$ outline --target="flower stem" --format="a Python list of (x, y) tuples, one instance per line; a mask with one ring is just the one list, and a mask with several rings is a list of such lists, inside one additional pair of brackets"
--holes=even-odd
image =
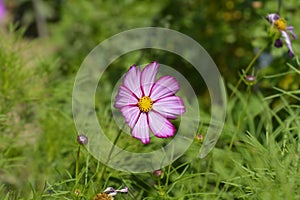
[(277, 13), (279, 14), (281, 10), (282, 4), (282, 0), (278, 0), (278, 9)]
[[(258, 52), (254, 57), (246, 68), (244, 72), (244, 74), (247, 74), (255, 62), (263, 52), (266, 48), (268, 45), (268, 44), (266, 45), (258, 51)], [(243, 79), (243, 77), (241, 76), (233, 91), (232, 91), (229, 99), (232, 99), (233, 95), (234, 97), (234, 92), (237, 90)]]
[[(248, 84), (247, 87), (247, 100), (245, 105), (238, 119), (236, 127), (232, 137), (228, 148), (227, 155), (224, 160), (223, 164), (223, 168), (226, 168), (227, 164), (233, 144), (238, 133), (246, 116), (246, 112), (249, 105), (252, 94), (252, 87), (253, 85)], [(235, 88), (231, 94), (230, 98), (234, 97), (233, 96), (233, 94), (237, 89), (244, 77), (243, 76), (248, 73), (251, 68), (251, 67), (257, 59), (268, 45), (264, 46), (266, 47), (261, 48), (259, 52), (256, 55), (251, 61), (245, 70)], [(219, 178), (216, 184), (215, 189), (216, 190), (217, 190), (221, 181)]]
[(76, 165), (75, 172), (76, 186), (79, 181), (78, 175), (79, 171), (79, 165), (80, 151), (80, 146), (82, 145), (78, 145), (77, 155), (76, 160)]
[(88, 172), (89, 166), (90, 154), (88, 154), (86, 162), (85, 176), (85, 185), (87, 185), (88, 181)]
[(99, 181), (101, 181), (103, 177), (107, 167), (107, 163), (108, 163), (111, 157), (113, 151), (116, 144), (119, 139), (122, 132), (123, 128), (125, 124), (124, 124), (120, 130), (119, 131), (115, 139), (111, 148), (107, 159), (102, 169), (100, 174)]
[[(250, 99), (252, 95), (252, 86), (248, 85), (247, 90), (247, 100), (245, 105), (238, 119), (237, 124), (234, 131), (233, 135), (229, 144), (228, 151), (227, 149), (227, 154), (223, 162), (223, 167), (224, 169), (228, 166), (227, 165), (229, 159), (230, 153), (234, 143), (236, 137), (239, 131), (242, 126), (242, 124), (246, 117), (246, 112), (248, 107), (250, 103)], [(222, 179), (218, 178), (215, 188), (215, 192), (218, 189), (220, 184), (221, 180)]]

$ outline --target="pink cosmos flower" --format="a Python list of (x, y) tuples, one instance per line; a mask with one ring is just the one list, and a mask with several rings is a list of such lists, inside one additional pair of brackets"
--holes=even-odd
[(172, 137), (176, 130), (173, 124), (167, 119), (174, 119), (178, 116), (182, 115), (185, 111), (185, 107), (181, 98), (175, 95), (179, 88), (179, 83), (173, 76), (162, 76), (156, 81), (156, 76), (158, 71), (159, 65), (157, 62), (152, 62), (145, 67), (141, 72), (140, 67), (132, 66), (125, 75), (116, 97), (115, 106), (117, 108), (122, 112), (126, 122), (131, 129), (131, 133), (133, 137), (141, 140), (144, 145), (150, 142), (150, 129), (156, 137), (163, 138)]

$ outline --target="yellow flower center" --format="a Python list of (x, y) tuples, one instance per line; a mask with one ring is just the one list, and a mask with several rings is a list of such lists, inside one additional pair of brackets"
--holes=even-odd
[(277, 20), (274, 22), (274, 24), (277, 29), (285, 31), (286, 29), (286, 21), (283, 19), (281, 18)]
[(115, 199), (111, 196), (103, 192), (98, 194), (94, 197), (94, 200), (113, 200)]
[(137, 104), (141, 112), (149, 112), (152, 108), (153, 102), (150, 97), (146, 96), (145, 96), (140, 99), (139, 100), (138, 104)]

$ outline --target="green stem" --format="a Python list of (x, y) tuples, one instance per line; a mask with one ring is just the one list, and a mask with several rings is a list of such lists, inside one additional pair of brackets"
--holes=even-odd
[[(247, 67), (246, 68), (244, 72), (244, 74), (247, 74), (255, 62), (263, 52), (266, 48), (268, 45), (268, 44), (266, 45), (258, 51), (258, 52), (255, 56), (251, 61)], [(241, 76), (236, 86), (235, 85), (235, 89), (232, 92), (229, 99), (232, 99), (233, 96), (235, 91), (237, 90), (243, 79), (243, 77)]]
[[(237, 134), (241, 127), (241, 125), (246, 116), (246, 112), (250, 102), (250, 99), (252, 95), (252, 87), (249, 85), (248, 84), (247, 91), (247, 101), (245, 106), (238, 120), (237, 125), (232, 138), (231, 139), (227, 153), (227, 157), (226, 155), (223, 165), (223, 168), (226, 168), (227, 164), (233, 144), (237, 135)], [(220, 179), (218, 179), (215, 189), (216, 191), (220, 183)], [(250, 69), (249, 67), (248, 71)]]
[(75, 177), (76, 181), (76, 186), (79, 181), (78, 173), (79, 171), (79, 165), (80, 151), (80, 144), (78, 147), (76, 161)]
[(251, 96), (252, 95), (251, 88), (249, 85), (247, 88), (247, 94), (248, 92), (247, 99), (247, 104), (246, 104), (244, 109), (239, 118), (238, 121), (235, 131), (230, 143), (228, 151), (228, 154), (224, 162), (224, 167), (226, 167), (228, 158), (233, 145), (233, 143), (238, 132), (241, 126), (241, 124), (245, 117), (248, 105), (249, 105)]
[(87, 185), (88, 181), (88, 172), (89, 166), (90, 154), (88, 154), (86, 162), (85, 176), (85, 185)]
[[(208, 191), (207, 190), (209, 177), (208, 178), (211, 169), (213, 157), (212, 156), (208, 158), (208, 162), (207, 164), (206, 171), (204, 179), (204, 183), (202, 184), (204, 184), (202, 190), (204, 192)], [(200, 173), (201, 169), (201, 167), (199, 170)], [(208, 198), (206, 197), (205, 197), (204, 200)]]
[(159, 195), (161, 195), (162, 190), (161, 181), (161, 177), (158, 177), (158, 178), (157, 182), (159, 191)]
[[(168, 171), (166, 175), (166, 179), (165, 186), (163, 187), (167, 188), (169, 184), (169, 181), (171, 173), (171, 169), (172, 165), (170, 163), (168, 166)], [(170, 159), (170, 161), (172, 161), (174, 157), (174, 150), (175, 146), (173, 145), (172, 149), (172, 153)]]
[(277, 13), (280, 14), (281, 9), (282, 5), (282, 0), (278, 0), (278, 9)]
[(122, 130), (124, 126), (123, 124), (123, 126), (118, 133), (115, 139), (111, 148), (107, 159), (101, 171), (99, 179), (101, 181), (103, 177), (107, 167), (107, 163), (108, 163), (111, 157), (113, 151), (117, 142), (118, 141), (120, 136), (122, 132)]
[[(230, 142), (226, 157), (225, 158), (223, 164), (223, 168), (225, 169), (227, 165), (227, 164), (230, 154), (234, 142), (238, 132), (239, 132), (242, 122), (244, 119), (246, 112), (245, 113), (246, 109), (245, 107), (242, 112), (239, 118), (234, 132)], [(215, 187), (215, 192), (219, 187), (219, 185), (221, 181), (219, 177), (217, 183)]]

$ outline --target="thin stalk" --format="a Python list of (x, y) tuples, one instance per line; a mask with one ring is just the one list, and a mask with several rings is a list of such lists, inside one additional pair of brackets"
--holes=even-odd
[(278, 8), (277, 12), (279, 15), (281, 10), (282, 4), (282, 0), (278, 0)]
[(88, 172), (89, 166), (90, 154), (88, 154), (86, 162), (85, 176), (85, 185), (87, 185), (88, 181)]
[[(107, 159), (101, 171), (99, 179), (101, 181), (103, 177), (107, 167), (107, 163), (108, 163), (111, 157), (113, 151), (117, 142), (118, 141), (120, 136), (122, 132), (122, 130), (123, 128), (121, 128), (118, 133), (115, 139), (111, 148)], [(124, 127), (124, 125), (122, 126)]]
[[(266, 45), (258, 51), (258, 52), (255, 56), (251, 61), (247, 67), (246, 68), (244, 72), (244, 74), (247, 74), (255, 62), (263, 52), (266, 48), (268, 45), (268, 44)], [(234, 97), (234, 92), (237, 90), (243, 79), (243, 77), (241, 76), (236, 86), (235, 85), (235, 89), (232, 91), (229, 99), (232, 99), (233, 95)]]
[(77, 155), (76, 160), (76, 165), (75, 172), (76, 186), (79, 181), (78, 172), (79, 174), (79, 165), (80, 151), (80, 146), (82, 145), (78, 145)]
[(161, 177), (159, 177), (157, 181), (159, 193), (160, 196), (161, 194), (161, 193), (163, 190), (161, 183)]
[[(207, 191), (208, 179), (208, 174), (210, 173), (212, 162), (212, 157), (210, 157), (209, 159), (208, 157), (208, 162), (205, 175), (203, 185), (204, 183), (202, 191), (205, 192)], [(207, 196), (205, 196), (204, 199), (205, 200), (207, 199)], [(199, 173), (201, 170), (202, 169), (199, 169)]]
[[(247, 108), (250, 102), (250, 100), (252, 93), (252, 87), (249, 85), (248, 84), (247, 91), (247, 102), (239, 118), (237, 123), (236, 128), (230, 142), (229, 147), (227, 153), (227, 155), (224, 160), (223, 167), (224, 168), (226, 168), (227, 164), (233, 144), (238, 133), (241, 127), (241, 125), (246, 116), (246, 114)], [(219, 186), (221, 180), (219, 178), (218, 180), (215, 189), (216, 191)]]

